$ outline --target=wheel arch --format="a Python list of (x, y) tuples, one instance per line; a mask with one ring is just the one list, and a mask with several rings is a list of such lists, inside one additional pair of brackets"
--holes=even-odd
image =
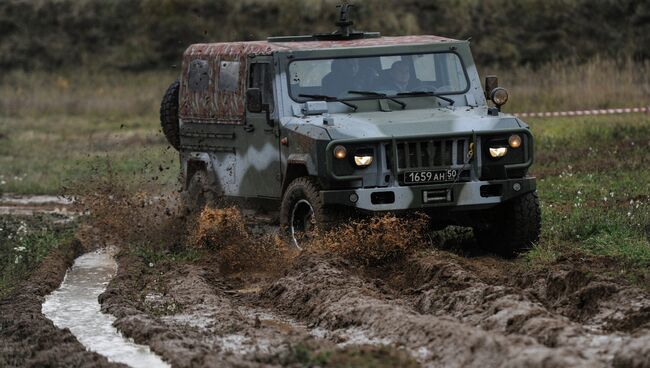
[(290, 154), (287, 161), (287, 165), (283, 176), (282, 191), (283, 195), (291, 182), (298, 178), (308, 176), (317, 176), (317, 170), (311, 157), (309, 154)]

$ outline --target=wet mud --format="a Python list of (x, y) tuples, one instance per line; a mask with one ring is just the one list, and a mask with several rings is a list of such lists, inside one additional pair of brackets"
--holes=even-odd
[(98, 354), (87, 351), (69, 330), (56, 328), (53, 323), (41, 313), (41, 307), (45, 296), (58, 287), (62, 280), (68, 267), (72, 265), (74, 259), (84, 251), (80, 242), (76, 241), (69, 244), (63, 244), (46, 258), (32, 275), (12, 292), (0, 301), (0, 367), (35, 367), (56, 366), (79, 367), (119, 367), (124, 365), (109, 363), (106, 358)]
[(104, 291), (108, 282), (114, 275), (117, 265), (113, 258), (113, 248), (105, 248), (88, 252), (77, 258), (66, 274), (60, 287), (46, 297), (42, 307), (42, 313), (58, 327), (62, 329), (69, 329), (86, 348), (107, 357), (110, 361), (123, 363), (133, 367), (151, 368), (156, 367), (169, 367), (160, 358), (150, 352), (147, 346), (137, 345), (122, 336), (113, 326), (114, 317), (109, 314), (101, 313), (98, 301), (98, 295)]
[[(119, 317), (115, 326), (140, 343), (147, 344), (175, 366), (244, 365), (301, 365), (291, 355), (296, 346), (309, 346), (313, 349), (343, 349), (347, 347), (383, 347), (407, 361), (430, 367), (510, 366), (515, 367), (649, 367), (650, 317), (647, 313), (649, 299), (646, 292), (592, 276), (583, 270), (565, 271), (560, 269), (528, 274), (508, 274), (508, 261), (490, 257), (467, 259), (442, 251), (424, 249), (388, 267), (370, 268), (341, 258), (306, 252), (296, 257), (279, 276), (250, 273), (231, 274), (220, 272), (218, 263), (204, 262), (163, 270), (149, 267), (132, 256), (124, 255), (119, 260), (125, 267), (102, 298), (103, 308)], [(138, 295), (128, 295), (127, 290), (142, 290)]]
[[(432, 236), (410, 237), (406, 243), (400, 233), (417, 227), (417, 223), (401, 223), (393, 218), (373, 219), (318, 238), (303, 252), (287, 246), (276, 235), (253, 234), (234, 210), (212, 210), (195, 219), (157, 208), (154, 202), (140, 196), (136, 201), (110, 201), (131, 204), (137, 212), (120, 207), (118, 213), (94, 211), (96, 221), (79, 229), (97, 245), (103, 237), (122, 246), (116, 257), (119, 269), (99, 299), (102, 311), (116, 317), (113, 325), (126, 336), (148, 347), (174, 367), (241, 366), (372, 366), (479, 367), (492, 366), (519, 367), (650, 367), (650, 296), (647, 290), (632, 287), (628, 282), (594, 272), (594, 266), (603, 260), (562, 259), (544, 269), (525, 268), (513, 261), (473, 251), (470, 243), (464, 256), (439, 248)], [(69, 255), (52, 258), (34, 277), (37, 281), (0, 304), (2, 313), (0, 366), (26, 366), (60, 360), (72, 366), (112, 366), (104, 357), (86, 351), (67, 330), (59, 330), (39, 313), (43, 296), (58, 286), (66, 269), (80, 250), (78, 245)], [(147, 217), (147, 212), (164, 215)]]

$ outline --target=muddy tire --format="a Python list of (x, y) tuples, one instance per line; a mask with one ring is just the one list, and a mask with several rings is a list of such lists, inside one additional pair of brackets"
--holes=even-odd
[(530, 192), (505, 203), (498, 212), (498, 218), (497, 222), (488, 228), (474, 228), (474, 232), (477, 243), (482, 247), (495, 252), (505, 257), (514, 257), (531, 249), (534, 243), (539, 240), (541, 229), (541, 212), (537, 192)]
[(330, 228), (335, 221), (334, 217), (323, 205), (319, 192), (319, 186), (316, 180), (310, 177), (302, 177), (296, 179), (290, 183), (286, 190), (282, 200), (280, 212), (280, 223), (283, 230), (296, 247), (300, 247), (306, 243), (319, 231), (326, 230)]
[(206, 205), (210, 205), (214, 199), (211, 191), (209, 188), (209, 180), (206, 172), (202, 171), (197, 171), (192, 176), (185, 191), (182, 192), (182, 200), (185, 211), (189, 214), (196, 214), (201, 212)]
[(178, 150), (180, 146), (179, 123), (178, 110), (179, 112), (179, 81), (175, 80), (168, 88), (162, 99), (160, 110), (160, 121), (163, 133), (171, 146)]

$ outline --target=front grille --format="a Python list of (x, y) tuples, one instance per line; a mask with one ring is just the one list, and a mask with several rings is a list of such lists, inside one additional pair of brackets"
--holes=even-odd
[(397, 155), (397, 166), (398, 170), (411, 169), (418, 169), (444, 167), (452, 167), (464, 164), (464, 159), (469, 148), (469, 138), (451, 138), (447, 139), (437, 139), (396, 142), (394, 148), (393, 143), (385, 145), (388, 168), (392, 168), (395, 151)]

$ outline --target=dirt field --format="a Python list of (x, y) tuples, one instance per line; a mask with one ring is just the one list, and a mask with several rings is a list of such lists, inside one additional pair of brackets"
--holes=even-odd
[[(468, 231), (456, 229), (424, 234), (404, 244), (395, 224), (382, 227), (381, 245), (320, 242), (301, 254), (271, 235), (262, 236), (237, 222), (238, 214), (207, 216), (197, 224), (176, 214), (174, 197), (162, 195), (177, 189), (178, 157), (157, 132), (159, 97), (172, 75), (147, 74), (137, 78), (124, 74), (112, 88), (100, 89), (92, 78), (69, 79), (51, 76), (45, 90), (36, 76), (25, 88), (35, 99), (14, 99), (16, 109), (0, 114), (0, 192), (26, 195), (69, 193), (81, 200), (71, 209), (69, 203), (40, 205), (18, 200), (0, 204), (0, 366), (110, 366), (106, 359), (85, 349), (69, 331), (58, 329), (39, 312), (43, 297), (58, 286), (75, 256), (109, 242), (120, 245), (118, 273), (99, 300), (103, 310), (117, 316), (116, 326), (127, 336), (149, 347), (174, 366), (379, 366), (650, 367), (650, 160), (650, 114), (530, 120), (536, 140), (536, 161), (530, 173), (537, 177), (543, 216), (542, 240), (527, 254), (509, 261), (477, 249)], [(604, 93), (593, 100), (573, 100), (574, 92), (559, 93), (566, 87), (585, 89), (581, 84), (542, 77), (555, 83), (547, 88), (534, 85), (513, 88), (512, 112), (539, 105), (541, 95), (526, 95), (526, 90), (562, 98), (581, 107), (618, 107), (631, 99), (600, 87), (588, 89)], [(65, 226), (64, 231), (32, 214), (43, 211)], [(13, 85), (4, 85), (2, 96), (14, 96)], [(81, 213), (89, 215), (68, 223), (68, 217)], [(626, 85), (613, 80), (611, 84), (632, 92)], [(624, 75), (638, 75), (638, 69), (631, 68)], [(594, 75), (608, 75), (596, 67)]]
[(519, 269), (510, 262), (488, 255), (461, 257), (447, 251), (428, 249), (409, 254), (389, 265), (369, 267), (332, 255), (306, 252), (298, 255), (284, 266), (282, 272), (226, 272), (219, 266), (226, 255), (216, 252), (197, 261), (145, 263), (147, 259), (125, 250), (119, 255), (120, 271), (100, 300), (104, 310), (117, 316), (116, 326), (137, 342), (149, 345), (166, 360), (179, 367), (226, 365), (232, 366), (338, 364), (373, 365), (472, 366), (567, 367), (586, 366), (650, 367), (650, 298), (646, 292), (592, 272), (594, 260), (566, 259), (543, 271), (532, 272)]

